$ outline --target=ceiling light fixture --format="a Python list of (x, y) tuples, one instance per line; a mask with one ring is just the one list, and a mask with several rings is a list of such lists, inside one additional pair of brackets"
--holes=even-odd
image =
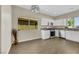
[(39, 5), (32, 5), (31, 8), (32, 12), (37, 13), (41, 12), (40, 11)]

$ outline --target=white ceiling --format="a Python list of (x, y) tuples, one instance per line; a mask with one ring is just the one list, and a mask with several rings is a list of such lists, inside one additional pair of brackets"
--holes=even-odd
[[(46, 14), (52, 16), (57, 16), (67, 13), (74, 11), (79, 10), (79, 6), (77, 5), (39, 5), (40, 9), (40, 13)], [(31, 10), (31, 5), (18, 5), (21, 7)]]

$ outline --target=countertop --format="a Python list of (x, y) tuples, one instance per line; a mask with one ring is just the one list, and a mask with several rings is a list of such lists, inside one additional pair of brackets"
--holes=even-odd
[(58, 28), (54, 27), (56, 28), (41, 28), (41, 30), (68, 30), (71, 31), (69, 30), (74, 31), (79, 31), (79, 28)]

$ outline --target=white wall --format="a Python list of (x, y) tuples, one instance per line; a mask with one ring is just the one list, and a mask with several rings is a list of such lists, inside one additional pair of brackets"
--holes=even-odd
[(54, 25), (57, 26), (66, 26), (66, 19), (57, 19), (54, 21)]
[(11, 6), (5, 5), (7, 6), (2, 5), (1, 8), (1, 53), (8, 53), (10, 49), (11, 45), (11, 23), (12, 25), (11, 20), (12, 20), (11, 17)]

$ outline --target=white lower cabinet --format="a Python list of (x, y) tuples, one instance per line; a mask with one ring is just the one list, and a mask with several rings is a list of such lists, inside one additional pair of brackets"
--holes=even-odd
[(50, 30), (41, 30), (41, 37), (42, 39), (46, 39), (50, 38)]
[(66, 39), (69, 40), (79, 42), (79, 31), (66, 31)]
[(68, 30), (64, 31), (66, 30), (55, 30), (55, 36), (58, 37), (66, 38), (68, 40), (79, 42), (79, 31)]
[[(68, 40), (79, 42), (79, 31), (68, 30), (64, 31), (66, 30), (55, 30), (55, 36), (58, 37), (66, 38)], [(41, 33), (42, 39), (48, 39), (50, 36), (50, 30), (42, 30)]]
[(61, 37), (65, 38), (66, 35), (65, 30), (55, 30), (55, 36), (57, 37)]
[(66, 31), (64, 30), (60, 30), (60, 34), (62, 38), (65, 38), (66, 34)]
[(59, 37), (59, 30), (55, 30), (55, 36), (58, 37)]

